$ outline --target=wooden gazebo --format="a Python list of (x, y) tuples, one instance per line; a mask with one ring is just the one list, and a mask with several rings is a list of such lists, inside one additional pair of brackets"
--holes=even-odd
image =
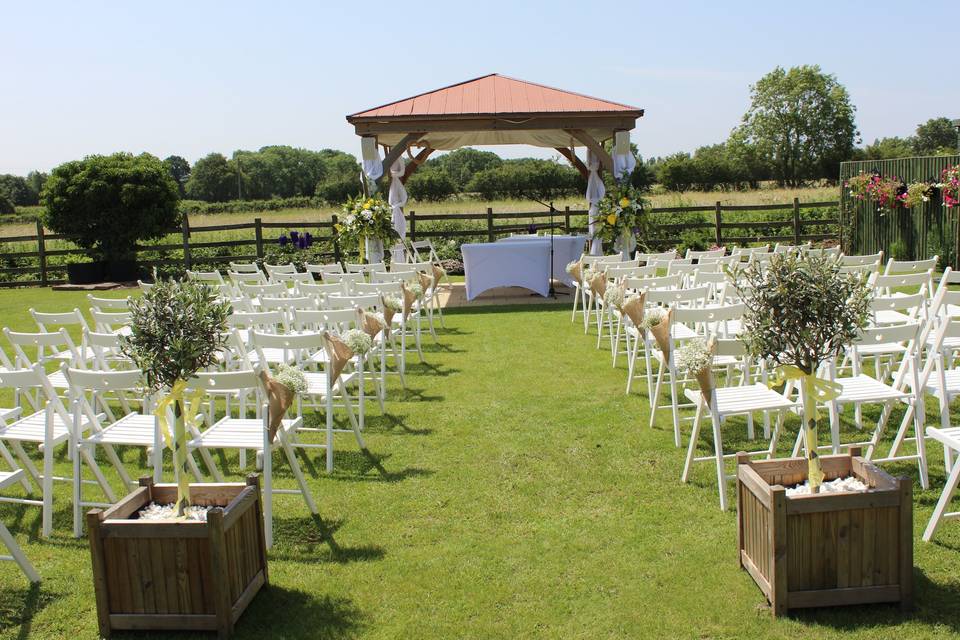
[(496, 74), (483, 76), (346, 116), (359, 136), (375, 138), (384, 151), (383, 166), (387, 169), (406, 152), (410, 157), (402, 178), (404, 182), (434, 150), (449, 150), (475, 145), (524, 144), (555, 149), (586, 177), (589, 171), (573, 150), (579, 146), (586, 147), (597, 157), (603, 169), (613, 172), (613, 160), (602, 144), (620, 131), (631, 131), (644, 109), (553, 88)]

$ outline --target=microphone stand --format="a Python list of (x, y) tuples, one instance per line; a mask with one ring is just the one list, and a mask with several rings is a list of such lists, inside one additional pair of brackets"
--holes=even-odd
[(552, 202), (545, 203), (527, 194), (528, 198), (548, 208), (550, 219), (549, 225), (550, 231), (550, 269), (548, 297), (556, 300), (558, 296), (554, 284), (554, 217), (555, 209)]

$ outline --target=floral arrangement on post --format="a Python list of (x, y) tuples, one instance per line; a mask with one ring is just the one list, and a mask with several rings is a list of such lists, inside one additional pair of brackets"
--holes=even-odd
[(858, 335), (869, 319), (871, 294), (864, 280), (857, 274), (842, 273), (838, 261), (825, 257), (775, 254), (764, 268), (754, 262), (736, 271), (738, 290), (746, 307), (741, 337), (749, 354), (757, 359), (767, 359), (780, 366), (775, 384), (785, 379), (799, 379), (803, 404), (803, 418), (808, 466), (808, 480), (812, 493), (817, 493), (824, 478), (818, 455), (817, 403), (835, 398), (840, 391), (837, 384), (816, 377), (820, 365), (838, 356)]
[(941, 181), (937, 186), (941, 190), (945, 207), (953, 207), (960, 206), (960, 165), (956, 165), (942, 170)]
[(646, 212), (647, 202), (638, 190), (626, 182), (618, 182), (609, 189), (603, 199), (599, 202), (598, 209), (599, 213), (598, 224), (595, 236), (607, 241), (624, 241), (629, 238), (646, 237), (648, 222)]
[(357, 245), (360, 255), (360, 261), (364, 262), (367, 242), (377, 242), (382, 250), (382, 246), (385, 241), (399, 239), (392, 225), (391, 206), (379, 196), (365, 197), (359, 196), (347, 200), (342, 208), (344, 216), (341, 222), (336, 225), (336, 229), (341, 241), (350, 246)]
[[(173, 449), (178, 482), (176, 514), (182, 517), (190, 503), (187, 461), (187, 422), (193, 422), (199, 407), (200, 393), (185, 398), (187, 381), (199, 371), (216, 363), (218, 355), (226, 345), (227, 319), (232, 310), (229, 302), (220, 301), (215, 290), (202, 283), (159, 279), (154, 273), (156, 284), (141, 297), (129, 299), (132, 333), (120, 338), (122, 351), (144, 374), (147, 386), (156, 393), (166, 391), (166, 396), (158, 403), (155, 411), (168, 447)], [(172, 406), (174, 417), (172, 439), (167, 424), (167, 409)]]
[(300, 232), (295, 230), (291, 230), (286, 234), (281, 234), (278, 238), (278, 244), (281, 248), (290, 246), (296, 249), (305, 250), (313, 245), (313, 237), (311, 233), (307, 232)]
[(897, 196), (901, 204), (906, 208), (912, 209), (923, 205), (931, 200), (932, 185), (926, 182), (912, 182)]
[(867, 174), (862, 172), (856, 176), (849, 178), (844, 185), (849, 189), (850, 196), (860, 201), (869, 200), (875, 203), (878, 211), (885, 209), (893, 210), (900, 202), (899, 196), (901, 181), (896, 176), (889, 178), (883, 176), (878, 172)]

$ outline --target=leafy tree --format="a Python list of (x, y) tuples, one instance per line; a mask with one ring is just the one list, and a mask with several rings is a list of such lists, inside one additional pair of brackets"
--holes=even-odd
[(911, 157), (915, 155), (914, 148), (915, 141), (910, 138), (906, 139), (898, 137), (885, 137), (887, 138), (877, 139), (871, 144), (866, 146), (863, 152), (863, 159), (868, 160), (876, 160)]
[(498, 167), (504, 162), (496, 153), (468, 148), (462, 148), (428, 160), (423, 168), (431, 167), (443, 170), (453, 182), (457, 192), (463, 192), (475, 174), (486, 169)]
[(16, 212), (14, 204), (5, 191), (0, 191), (0, 215), (6, 215), (13, 214)]
[(34, 194), (35, 200), (34, 204), (39, 204), (40, 195), (49, 176), (46, 172), (32, 171), (26, 177), (27, 183)]
[(186, 195), (193, 199), (211, 202), (222, 202), (237, 198), (237, 173), (235, 165), (229, 162), (225, 156), (219, 153), (211, 153), (195, 163), (185, 186)]
[(44, 224), (54, 231), (68, 236), (80, 246), (90, 250), (102, 259), (123, 260), (133, 257), (137, 241), (160, 238), (179, 223), (177, 187), (164, 164), (157, 158), (146, 153), (136, 156), (124, 152), (108, 156), (89, 156), (83, 160), (68, 162), (54, 169), (43, 190)]
[(772, 176), (773, 170), (769, 148), (749, 141), (740, 129), (735, 129), (726, 142), (727, 154), (738, 182), (746, 184), (749, 188), (758, 189), (761, 181), (769, 180)]
[(237, 151), (234, 155), (234, 162), (239, 163), (243, 184), (244, 197), (248, 199), (263, 199), (275, 197), (285, 198), (299, 196), (308, 196), (314, 193), (317, 184), (326, 176), (326, 164), (324, 155), (319, 152), (279, 145), (263, 147), (257, 152), (245, 151)]
[(454, 182), (444, 169), (425, 166), (412, 174), (405, 185), (410, 196), (420, 201), (440, 201), (448, 198), (458, 191)]
[(957, 147), (957, 131), (950, 119), (943, 117), (930, 119), (926, 122), (917, 126), (916, 135), (913, 139), (913, 150), (916, 155), (929, 155), (952, 154), (960, 151)]
[(698, 178), (693, 160), (688, 153), (678, 152), (663, 159), (657, 164), (656, 173), (658, 182), (667, 190), (681, 192), (690, 190)]
[(751, 87), (751, 106), (743, 118), (741, 129), (746, 140), (769, 150), (778, 180), (792, 187), (799, 186), (803, 180), (836, 176), (840, 162), (851, 155), (858, 135), (854, 120), (855, 109), (845, 88), (833, 75), (823, 73), (818, 65), (806, 65), (786, 70), (778, 66)]
[(185, 196), (185, 186), (189, 178), (191, 171), (190, 163), (185, 159), (176, 155), (171, 155), (164, 159), (163, 161), (171, 176), (177, 184), (179, 192), (181, 197)]
[(0, 176), (0, 193), (4, 193), (13, 204), (17, 206), (28, 206), (37, 204), (37, 194), (33, 191), (25, 178), (8, 174), (4, 174)]
[(563, 195), (582, 192), (586, 185), (579, 173), (571, 167), (549, 160), (527, 158), (523, 159), (504, 161), (498, 166), (485, 169), (474, 175), (467, 187), (468, 191), (479, 193), (484, 198), (490, 200), (500, 198), (533, 198), (544, 201)]

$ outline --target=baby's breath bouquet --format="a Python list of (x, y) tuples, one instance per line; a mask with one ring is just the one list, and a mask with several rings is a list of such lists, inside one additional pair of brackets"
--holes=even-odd
[(361, 356), (367, 354), (372, 348), (372, 339), (367, 333), (359, 329), (350, 329), (345, 331), (342, 337), (343, 342), (348, 346), (353, 353)]

